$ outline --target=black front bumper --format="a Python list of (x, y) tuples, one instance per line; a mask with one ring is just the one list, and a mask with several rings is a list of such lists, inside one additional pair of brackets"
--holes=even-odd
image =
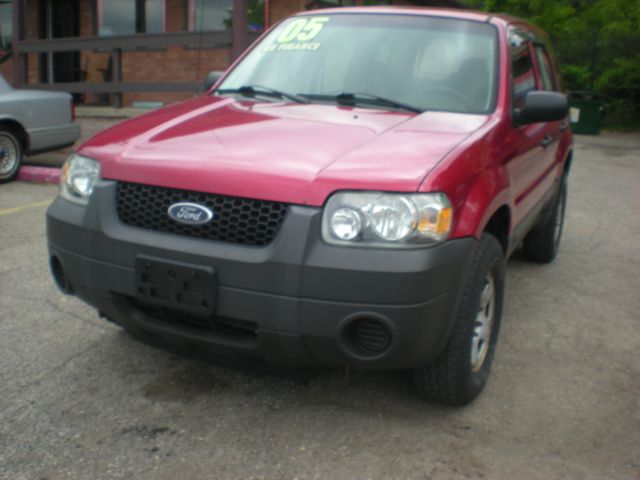
[[(337, 247), (323, 243), (320, 233), (321, 210), (317, 208), (292, 206), (274, 242), (267, 247), (248, 247), (166, 234), (124, 225), (118, 219), (115, 208), (115, 182), (101, 181), (96, 185), (89, 207), (82, 207), (59, 198), (47, 210), (47, 228), (50, 255), (62, 270), (72, 292), (114, 322), (136, 333), (149, 335), (191, 351), (196, 350), (295, 367), (348, 365), (378, 369), (398, 369), (419, 366), (434, 360), (446, 345), (452, 326), (468, 261), (477, 241), (471, 238), (451, 240), (435, 247), (400, 250)], [(214, 307), (212, 316), (199, 324), (190, 313), (179, 308), (157, 308), (140, 301), (135, 265), (142, 257), (206, 268), (215, 273)], [(384, 351), (372, 354), (359, 348), (347, 335), (352, 321), (365, 318), (374, 319), (389, 329), (391, 340)]]

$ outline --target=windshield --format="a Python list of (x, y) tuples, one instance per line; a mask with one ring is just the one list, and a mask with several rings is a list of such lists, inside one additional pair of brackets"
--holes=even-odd
[[(287, 19), (265, 37), (231, 73), (219, 87), (218, 92), (233, 92), (251, 86), (301, 96), (314, 101), (338, 101), (348, 94), (354, 104), (359, 100), (394, 109), (392, 101), (421, 111), (432, 110), (471, 113), (487, 113), (493, 110), (496, 85), (497, 35), (495, 28), (487, 24), (463, 20), (414, 15), (382, 14), (339, 14), (307, 15)], [(374, 96), (385, 101), (376, 104)]]

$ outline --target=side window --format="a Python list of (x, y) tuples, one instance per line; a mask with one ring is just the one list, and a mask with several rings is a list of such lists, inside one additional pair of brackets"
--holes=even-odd
[(556, 90), (555, 78), (553, 74), (553, 69), (548, 55), (546, 50), (544, 46), (540, 45), (535, 45), (535, 53), (540, 71), (542, 80), (542, 86), (544, 90)]
[(512, 102), (513, 108), (522, 108), (524, 105), (524, 100), (527, 93), (536, 89), (535, 73), (528, 42), (515, 45), (512, 43), (511, 51), (512, 75), (513, 101)]

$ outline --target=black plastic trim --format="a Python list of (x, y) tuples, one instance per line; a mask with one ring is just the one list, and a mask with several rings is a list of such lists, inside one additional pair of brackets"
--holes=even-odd
[[(185, 238), (126, 226), (118, 220), (115, 210), (115, 182), (100, 180), (88, 206), (83, 208), (58, 197), (47, 210), (47, 229), (50, 254), (59, 257), (76, 295), (114, 322), (132, 331), (153, 336), (186, 348), (198, 348), (220, 355), (255, 359), (286, 366), (334, 366), (349, 365), (375, 369), (400, 369), (423, 365), (437, 357), (444, 347), (451, 331), (468, 262), (477, 242), (474, 238), (455, 239), (433, 247), (402, 250), (344, 248), (325, 244), (320, 235), (321, 209), (293, 205), (274, 243), (261, 249), (199, 239)], [(246, 338), (225, 335), (223, 329), (196, 328), (179, 322), (163, 322), (151, 317), (135, 304), (137, 285), (134, 266), (137, 258), (150, 257), (165, 261), (211, 268), (216, 274), (216, 307), (209, 320), (226, 319), (231, 324), (256, 326)], [(350, 318), (380, 318), (390, 328), (392, 339), (389, 347), (378, 355), (363, 355), (340, 344), (342, 328)], [(173, 307), (168, 304), (166, 312), (170, 315)]]

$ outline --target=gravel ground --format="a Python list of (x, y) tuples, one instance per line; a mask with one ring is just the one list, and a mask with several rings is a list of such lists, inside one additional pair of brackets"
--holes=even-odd
[(500, 341), (492, 375), (485, 393), (469, 407), (449, 410), (417, 400), (402, 374), (356, 372), (348, 381), (340, 371), (323, 371), (307, 382), (230, 369), (190, 360), (140, 344), (114, 326), (99, 319), (92, 309), (56, 290), (48, 274), (44, 218), (45, 204), (56, 194), (56, 187), (19, 183), (0, 185), (0, 478), (10, 480), (33, 479), (169, 479), (178, 478), (255, 479), (611, 479), (640, 480), (640, 278), (640, 136), (606, 135), (577, 138), (564, 242), (556, 262), (544, 267), (513, 258), (508, 265), (506, 302)]

